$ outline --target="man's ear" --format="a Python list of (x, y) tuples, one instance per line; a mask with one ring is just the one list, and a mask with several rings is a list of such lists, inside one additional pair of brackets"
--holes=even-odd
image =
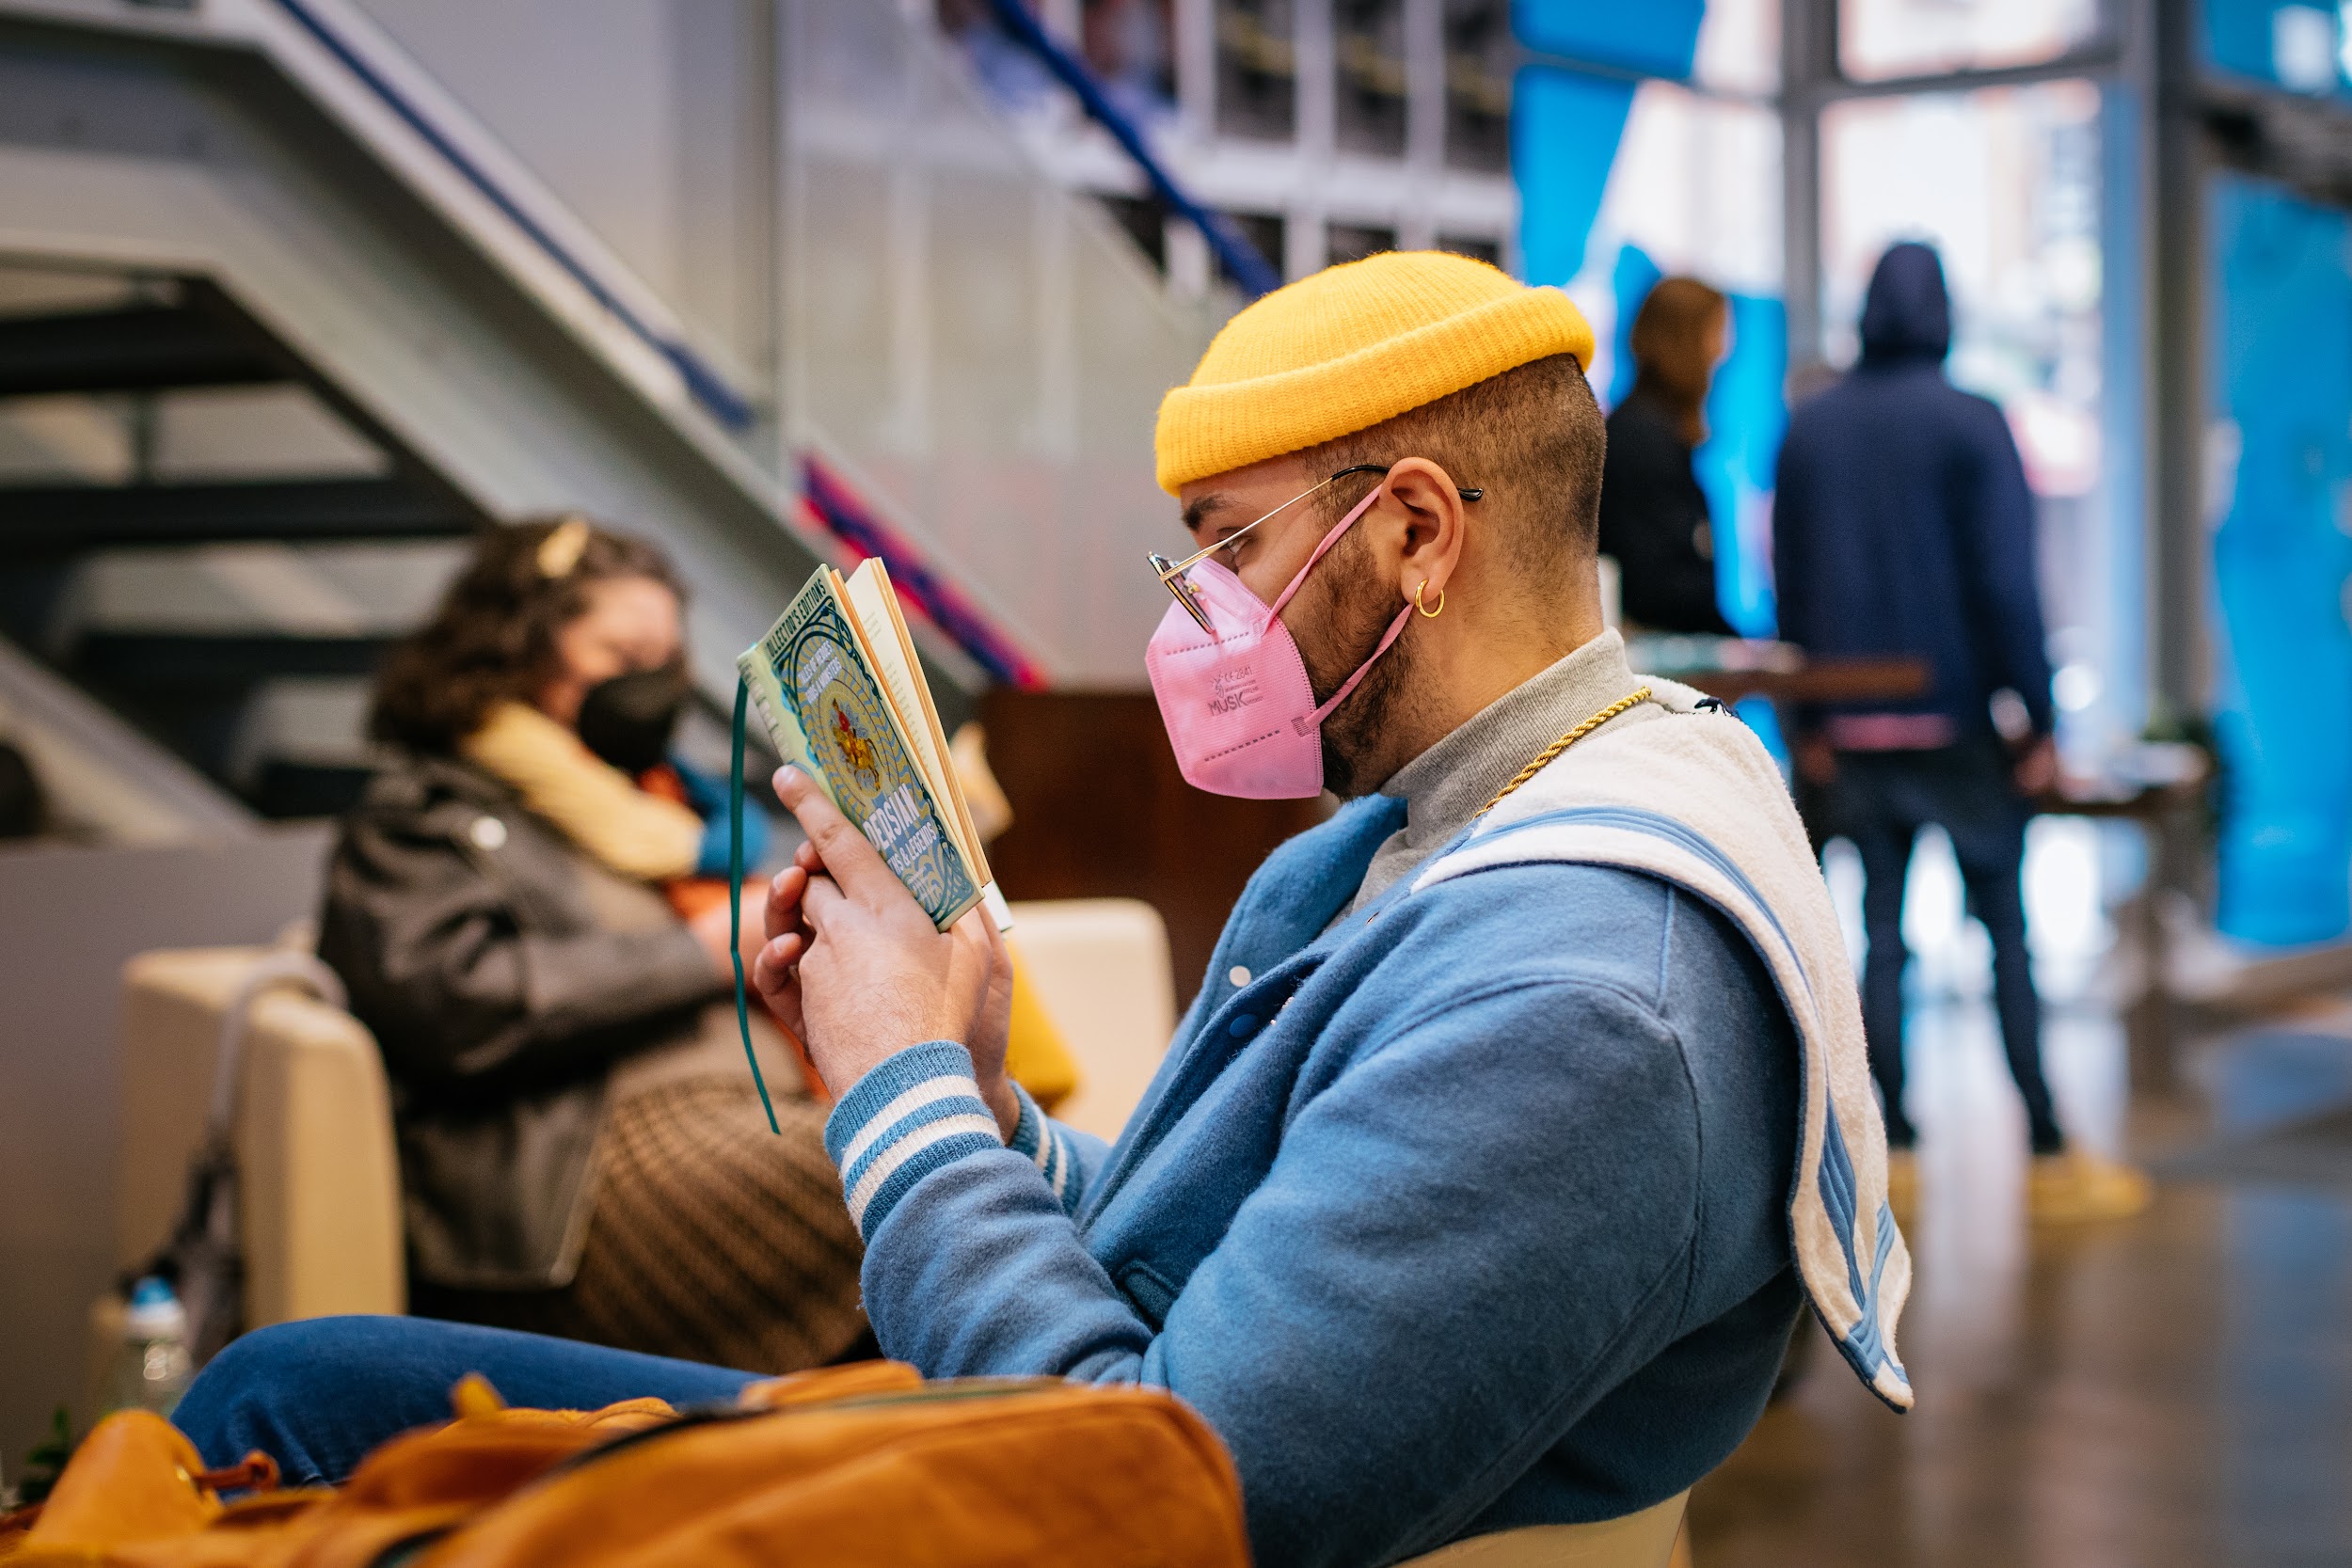
[(1440, 466), (1427, 458), (1408, 457), (1391, 466), (1388, 484), (1390, 496), (1404, 516), (1405, 531), (1400, 562), (1400, 588), (1406, 599), (1422, 592), (1430, 605), (1438, 603), (1457, 566), (1466, 532), (1467, 509), (1453, 477)]

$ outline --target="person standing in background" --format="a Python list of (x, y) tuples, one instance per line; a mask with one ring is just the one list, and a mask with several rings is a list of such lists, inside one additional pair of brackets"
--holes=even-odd
[(1637, 368), (1634, 388), (1609, 418), (1599, 515), (1599, 550), (1618, 562), (1622, 613), (1629, 628), (1686, 634), (1737, 635), (1718, 608), (1710, 508), (1694, 472), (1693, 453), (1705, 437), (1704, 406), (1715, 370), (1724, 355), (1728, 320), (1726, 297), (1695, 278), (1677, 277), (1661, 279), (1644, 299), (1630, 333), (1630, 349)]
[[(1821, 802), (1817, 834), (1853, 841), (1866, 873), (1864, 1014), (1870, 1065), (1883, 1101), (1898, 1199), (1915, 1190), (1915, 1129), (1904, 1106), (1902, 891), (1915, 836), (1929, 823), (1947, 830), (1975, 913), (1992, 939), (1995, 1003), (2010, 1067), (2024, 1102), (2034, 1157), (2027, 1204), (2035, 1219), (2121, 1217), (2146, 1206), (2150, 1187), (2141, 1174), (2069, 1145), (2057, 1118), (2040, 1058), (2040, 1006), (2029, 970), (2021, 874), (2030, 799), (2057, 782), (2050, 678), (2036, 578), (2034, 499), (2000, 408), (1951, 386), (1941, 370), (1950, 343), (1950, 310), (1939, 257), (1930, 246), (1908, 242), (1888, 249), (1873, 273), (1860, 325), (1861, 357), (1853, 372), (1795, 410), (1779, 458), (1774, 515), (1774, 563), (1781, 636), (1815, 657), (1920, 659), (1930, 669), (1930, 686), (1918, 697), (1799, 709), (1793, 731), (1800, 782)], [(2028, 729), (2012, 746), (1994, 729), (1991, 703), (2004, 689), (2021, 700)]]

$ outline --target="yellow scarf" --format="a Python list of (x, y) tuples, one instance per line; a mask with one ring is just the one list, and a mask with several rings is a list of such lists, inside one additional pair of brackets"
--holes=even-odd
[(463, 756), (515, 789), (528, 809), (556, 826), (576, 845), (617, 874), (657, 883), (690, 874), (696, 866), (705, 826), (689, 807), (647, 792), (588, 750), (574, 732), (534, 708), (514, 701), (495, 705), (479, 729), (459, 747)]
[[(515, 789), (530, 811), (553, 824), (580, 847), (616, 874), (647, 882), (665, 882), (691, 874), (698, 860), (705, 824), (685, 806), (641, 789), (629, 778), (590, 752), (576, 734), (533, 707), (509, 701), (497, 706), (460, 749), (465, 758)], [(1008, 1070), (1048, 1110), (1070, 1094), (1080, 1080), (1076, 1062), (1016, 959), (1008, 1055)]]

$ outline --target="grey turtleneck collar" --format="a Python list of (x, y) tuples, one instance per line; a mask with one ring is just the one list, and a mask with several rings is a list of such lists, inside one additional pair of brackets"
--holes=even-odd
[[(1382, 794), (1406, 801), (1406, 825), (1383, 842), (1373, 857), (1348, 913), (1365, 906), (1469, 825), (1502, 785), (1562, 734), (1640, 688), (1643, 682), (1630, 672), (1620, 633), (1611, 628), (1486, 706), (1400, 769), (1382, 786)], [(1611, 721), (1609, 729), (1661, 716), (1646, 704)]]

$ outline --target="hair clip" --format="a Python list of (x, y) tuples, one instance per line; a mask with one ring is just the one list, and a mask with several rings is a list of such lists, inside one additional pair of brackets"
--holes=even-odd
[(588, 524), (577, 515), (565, 519), (551, 531), (541, 543), (536, 555), (537, 567), (543, 578), (552, 580), (567, 577), (577, 566), (590, 540), (591, 531)]

